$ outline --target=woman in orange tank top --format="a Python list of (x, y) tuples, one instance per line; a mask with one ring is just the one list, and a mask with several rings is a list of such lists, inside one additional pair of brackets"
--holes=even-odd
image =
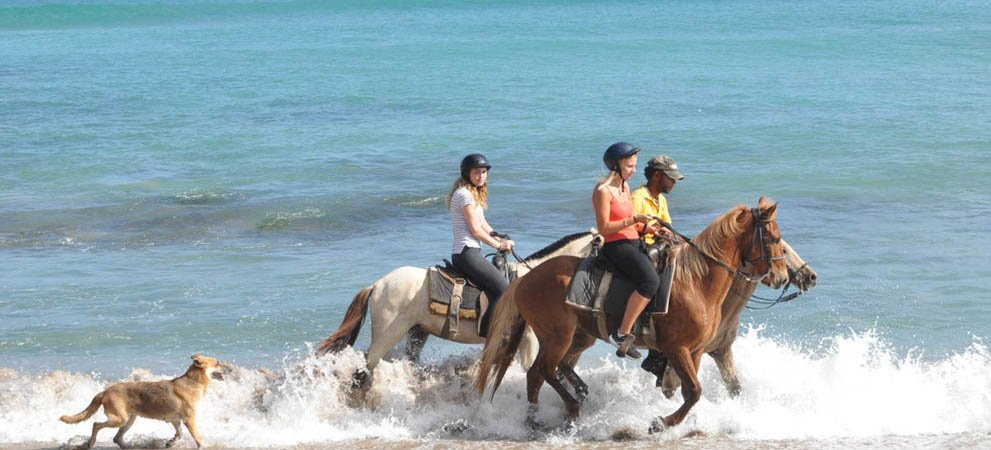
[(632, 326), (656, 292), (660, 281), (655, 269), (647, 256), (641, 249), (639, 241), (638, 224), (646, 224), (651, 218), (646, 215), (634, 215), (631, 194), (627, 181), (636, 171), (638, 148), (625, 142), (619, 142), (609, 146), (602, 159), (610, 172), (603, 180), (596, 184), (592, 197), (598, 231), (605, 237), (605, 243), (601, 252), (613, 265), (620, 275), (634, 282), (636, 288), (628, 299), (623, 319), (618, 329), (611, 333), (610, 339), (617, 347), (617, 355), (638, 359), (641, 355), (633, 346), (635, 338), (631, 333)]

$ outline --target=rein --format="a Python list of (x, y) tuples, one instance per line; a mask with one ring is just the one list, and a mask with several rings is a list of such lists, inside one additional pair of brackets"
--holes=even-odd
[(793, 285), (792, 280), (795, 274), (808, 266), (806, 262), (798, 268), (794, 269), (788, 267), (789, 276), (788, 281), (782, 289), (777, 298), (762, 297), (752, 293), (747, 303), (753, 303), (761, 305), (760, 307), (747, 305), (745, 307), (752, 310), (763, 310), (768, 309), (778, 304), (792, 301), (806, 292), (801, 290), (787, 294), (788, 289)]
[[(766, 273), (758, 277), (748, 273), (743, 272), (707, 253), (688, 237), (675, 230), (671, 224), (663, 220), (657, 216), (651, 216), (662, 226), (668, 229), (681, 239), (700, 252), (703, 256), (729, 272), (735, 276), (739, 276), (750, 282), (756, 282), (767, 275)], [(761, 257), (747, 260), (749, 262), (755, 262), (765, 258), (768, 265), (768, 271), (772, 270), (770, 269), (772, 261), (784, 259), (784, 256), (774, 257), (770, 256), (769, 246), (764, 235), (764, 226), (768, 221), (763, 220), (755, 207), (750, 209), (755, 221), (760, 222), (755, 228), (754, 239), (760, 239), (761, 243), (762, 253)]]

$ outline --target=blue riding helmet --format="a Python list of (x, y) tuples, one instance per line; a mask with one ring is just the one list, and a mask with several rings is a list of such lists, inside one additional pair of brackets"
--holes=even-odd
[(619, 161), (638, 153), (641, 149), (631, 144), (624, 142), (617, 142), (608, 147), (603, 156), (603, 161), (608, 169), (612, 171), (619, 171)]

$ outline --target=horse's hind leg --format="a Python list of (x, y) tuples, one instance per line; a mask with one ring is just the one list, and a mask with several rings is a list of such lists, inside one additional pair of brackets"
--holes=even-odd
[(571, 345), (560, 363), (558, 364), (556, 376), (557, 380), (563, 384), (566, 380), (572, 387), (575, 395), (573, 396), (582, 404), (589, 391), (587, 386), (574, 370), (580, 357), (585, 350), (594, 345), (596, 338), (584, 332), (578, 331), (573, 337)]
[(543, 425), (537, 420), (536, 415), (538, 409), (539, 397), (539, 391), (544, 382), (544, 378), (538, 367), (542, 355), (538, 354), (537, 358), (534, 363), (527, 371), (527, 394), (528, 404), (526, 422), (529, 428), (534, 429), (543, 428)]
[(658, 417), (652, 423), (649, 430), (651, 433), (660, 431), (667, 427), (671, 427), (680, 424), (701, 397), (702, 390), (701, 385), (697, 377), (698, 366), (701, 358), (701, 350), (691, 354), (687, 348), (681, 348), (668, 355), (670, 365), (681, 380), (684, 403), (673, 413), (666, 417)]
[(414, 327), (412, 324), (402, 323), (395, 317), (387, 324), (381, 324), (382, 319), (376, 320), (376, 315), (372, 314), (372, 334), (371, 343), (366, 358), (367, 369), (362, 369), (355, 373), (352, 384), (360, 393), (361, 395), (371, 387), (373, 380), (373, 371), (378, 364), (406, 335)]
[(580, 378), (573, 368), (564, 362), (563, 362), (558, 365), (556, 378), (563, 386), (565, 382), (571, 385), (574, 392), (573, 396), (580, 404), (583, 403), (589, 391), (587, 384)]
[(425, 331), (418, 325), (409, 330), (406, 335), (406, 340), (405, 355), (412, 363), (419, 363), (421, 353), (430, 334)]
[(564, 337), (551, 340), (542, 340), (537, 359), (528, 372), (528, 398), (534, 406), (537, 402), (537, 396), (541, 382), (537, 385), (536, 389), (531, 389), (531, 380), (538, 377), (549, 384), (559, 395), (565, 403), (566, 419), (570, 424), (579, 418), (580, 403), (559, 380), (556, 371), (560, 364), (566, 351), (570, 347), (574, 329)]

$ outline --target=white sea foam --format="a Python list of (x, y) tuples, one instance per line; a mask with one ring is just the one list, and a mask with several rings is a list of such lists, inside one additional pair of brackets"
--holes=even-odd
[[(750, 329), (739, 338), (734, 352), (744, 392), (736, 399), (729, 396), (712, 361), (704, 358), (700, 374), (705, 393), (684, 424), (659, 435), (645, 434), (652, 417), (673, 412), (681, 403), (679, 394), (668, 400), (654, 386), (654, 379), (636, 365), (610, 356), (585, 360), (577, 370), (591, 389), (576, 428), (537, 437), (550, 442), (603, 441), (624, 433), (643, 439), (671, 440), (695, 431), (736, 440), (834, 440), (950, 433), (988, 433), (991, 429), (991, 360), (987, 344), (976, 342), (962, 352), (939, 361), (926, 362), (914, 355), (898, 356), (873, 332), (840, 336), (811, 351), (763, 337), (759, 329)], [(223, 381), (213, 382), (199, 409), (200, 428), (207, 442), (232, 447), (280, 447), (372, 438), (385, 440), (466, 438), (471, 439), (525, 440), (532, 437), (522, 423), (526, 412), (525, 374), (516, 364), (493, 399), (479, 399), (472, 387), (476, 366), (474, 353), (448, 357), (438, 363), (421, 368), (406, 361), (382, 362), (363, 406), (358, 406), (349, 388), (351, 374), (365, 363), (361, 353), (349, 350), (333, 356), (288, 358), (278, 371), (238, 367)], [(60, 444), (81, 442), (90, 430), (90, 421), (74, 425), (59, 423), (58, 416), (82, 411), (93, 395), (114, 382), (165, 379), (170, 377), (137, 370), (125, 380), (103, 380), (99, 375), (59, 372), (33, 376), (6, 370), (0, 372), (0, 443), (49, 442)], [(171, 426), (157, 420), (138, 420), (129, 435), (129, 441), (151, 445), (171, 435)], [(562, 423), (563, 403), (547, 385), (541, 390), (539, 418), (553, 427)], [(114, 434), (105, 430), (98, 441), (107, 444)], [(102, 420), (102, 412), (90, 419)]]

